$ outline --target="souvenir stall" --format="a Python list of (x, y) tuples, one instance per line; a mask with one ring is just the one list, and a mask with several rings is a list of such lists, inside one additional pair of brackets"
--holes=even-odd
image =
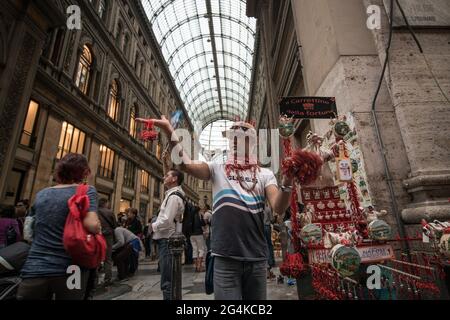
[[(282, 164), (284, 173), (292, 175), (297, 183), (291, 199), (291, 219), (294, 253), (288, 254), (280, 269), (283, 275), (298, 279), (302, 274), (311, 273), (315, 299), (355, 300), (420, 299), (442, 299), (442, 289), (437, 285), (445, 276), (443, 272), (443, 260), (448, 259), (450, 232), (450, 224), (443, 223), (423, 224), (430, 239), (435, 239), (435, 250), (417, 250), (404, 254), (397, 250), (401, 241), (423, 245), (423, 238), (420, 234), (412, 238), (402, 239), (392, 233), (391, 226), (382, 219), (389, 214), (384, 210), (376, 210), (372, 204), (361, 154), (357, 141), (357, 134), (351, 115), (331, 120), (329, 132), (323, 137), (310, 133), (307, 138), (308, 146), (304, 149), (292, 150), (290, 138), (293, 132), (292, 118), (281, 116), (280, 121), (280, 134), (283, 139), (284, 151), (287, 157)], [(304, 204), (304, 212), (298, 212), (297, 201)]]

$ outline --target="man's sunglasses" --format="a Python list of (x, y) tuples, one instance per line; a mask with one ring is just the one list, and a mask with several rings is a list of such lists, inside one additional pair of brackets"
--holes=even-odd
[(249, 128), (242, 126), (233, 126), (229, 129), (234, 130), (238, 130), (240, 129), (244, 131), (245, 133), (248, 129), (249, 131)]

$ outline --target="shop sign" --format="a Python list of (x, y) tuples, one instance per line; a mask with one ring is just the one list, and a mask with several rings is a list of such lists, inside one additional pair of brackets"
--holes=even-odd
[[(374, 245), (376, 246), (358, 247), (356, 248), (361, 258), (361, 263), (370, 263), (393, 259), (395, 258), (393, 249), (391, 245)], [(315, 264), (331, 263), (330, 250), (328, 249), (309, 249), (308, 252), (309, 259), (309, 263)]]
[(337, 113), (336, 100), (334, 97), (284, 97), (279, 100), (280, 110), (280, 115), (283, 115), (289, 118), (302, 119), (332, 119), (337, 117)]

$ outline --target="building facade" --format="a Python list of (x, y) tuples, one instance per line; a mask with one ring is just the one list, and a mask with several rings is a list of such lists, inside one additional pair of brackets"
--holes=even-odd
[[(249, 0), (247, 4), (247, 15), (258, 18), (257, 44), (252, 81), (249, 118), (255, 120), (259, 128), (277, 128), (279, 115), (278, 98), (285, 96), (321, 96), (336, 97), (338, 114), (352, 118), (357, 134), (372, 203), (379, 209), (386, 209), (390, 213), (386, 220), (396, 228), (399, 235), (416, 235), (421, 218), (445, 220), (450, 219), (450, 105), (450, 30), (444, 27), (415, 27), (416, 34), (423, 47), (424, 55), (420, 52), (407, 28), (394, 28), (389, 56), (389, 61), (373, 113), (372, 104), (385, 60), (389, 34), (389, 21), (386, 6), (390, 1), (376, 0), (348, 0), (344, 1), (324, 0), (261, 1)], [(304, 120), (296, 122), (295, 142), (299, 146), (306, 146), (306, 136), (310, 130), (322, 135), (329, 129), (329, 120)], [(381, 26), (372, 30), (367, 27), (367, 7), (373, 4), (380, 8)], [(383, 142), (380, 148), (378, 133)], [(377, 133), (375, 120), (380, 128)], [(422, 8), (420, 3), (415, 8)]]
[[(100, 197), (109, 198), (114, 212), (118, 213), (129, 207), (137, 207), (143, 220), (148, 218), (159, 209), (164, 193), (161, 154), (166, 143), (165, 136), (154, 142), (144, 142), (138, 138), (142, 129), (135, 119), (169, 115), (180, 107), (186, 115), (181, 126), (192, 132), (193, 128), (168, 70), (143, 9), (139, 1), (123, 1), (88, 0), (64, 1), (2, 1), (0, 5), (1, 11), (1, 81), (0, 102), (2, 135), (0, 139), (1, 172), (0, 181), (0, 201), (11, 204), (20, 199), (33, 199), (38, 191), (55, 183), (53, 173), (57, 161), (70, 151), (87, 155), (92, 173), (88, 182), (96, 187)], [(65, 23), (73, 12), (67, 12), (70, 5), (78, 5), (81, 15), (81, 29), (70, 30)], [(199, 203), (197, 192), (198, 180), (188, 176), (183, 187), (191, 203)]]

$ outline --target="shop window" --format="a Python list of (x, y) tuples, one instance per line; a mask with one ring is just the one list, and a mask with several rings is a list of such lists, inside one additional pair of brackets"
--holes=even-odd
[(27, 113), (24, 124), (20, 141), (20, 144), (31, 148), (34, 147), (35, 138), (34, 138), (36, 123), (38, 117), (39, 105), (38, 103), (32, 100), (31, 100), (29, 104)]
[(84, 150), (85, 140), (85, 133), (75, 127), (67, 122), (63, 122), (63, 124), (60, 136), (58, 147), (57, 159), (60, 159), (69, 153), (76, 153), (83, 154)]
[(120, 202), (120, 209), (119, 207), (120, 213), (125, 213), (125, 210), (129, 208), (131, 208), (131, 200), (125, 199), (121, 199)]
[(109, 148), (101, 144), (100, 149), (100, 162), (98, 170), (98, 174), (102, 177), (113, 179), (114, 177), (114, 160), (115, 152)]

